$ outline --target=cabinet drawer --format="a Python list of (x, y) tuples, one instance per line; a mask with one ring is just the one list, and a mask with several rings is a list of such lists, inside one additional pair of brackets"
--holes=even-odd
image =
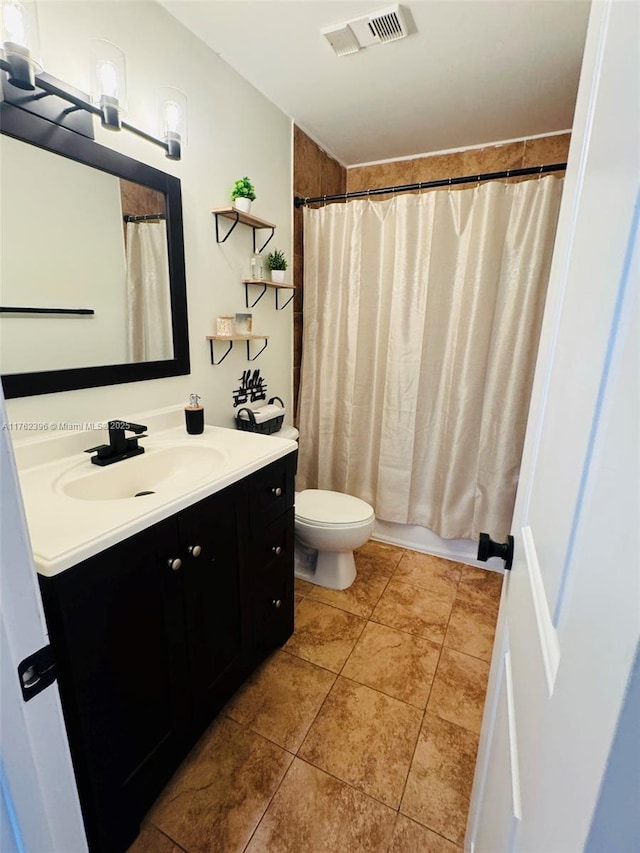
[(268, 577), (273, 571), (291, 571), (294, 549), (294, 510), (290, 509), (274, 521), (267, 525), (261, 533), (256, 533), (254, 552), (255, 556), (255, 572), (257, 580)]
[(272, 571), (257, 584), (253, 599), (253, 616), (254, 647), (258, 654), (263, 654), (284, 643), (292, 635), (294, 624), (294, 586), (292, 573), (285, 565), (272, 567)]
[(277, 517), (293, 506), (295, 497), (294, 484), (294, 477), (296, 452), (267, 466), (252, 476), (249, 482), (249, 503), (253, 527), (259, 529), (269, 520)]

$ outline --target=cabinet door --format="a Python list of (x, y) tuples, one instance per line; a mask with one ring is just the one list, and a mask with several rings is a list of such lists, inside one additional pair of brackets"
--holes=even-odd
[(205, 728), (219, 709), (230, 697), (243, 677), (244, 630), (242, 617), (238, 544), (238, 487), (232, 486), (184, 511), (179, 516), (181, 550), (185, 555), (183, 570), (190, 678), (194, 698), (197, 735)]
[(180, 761), (185, 749), (190, 709), (186, 706), (185, 654), (181, 575), (166, 564), (176, 539), (175, 521), (167, 521), (115, 546), (56, 577), (41, 579), (46, 615), (58, 669), (60, 691), (91, 850), (115, 852), (126, 849), (136, 835), (140, 821)]
[(273, 522), (265, 526), (262, 532), (255, 537), (254, 548), (251, 597), (252, 603), (252, 644), (257, 657), (263, 656), (277, 646), (283, 644), (292, 635), (294, 624), (294, 572), (293, 565), (294, 543), (294, 510), (290, 509)]

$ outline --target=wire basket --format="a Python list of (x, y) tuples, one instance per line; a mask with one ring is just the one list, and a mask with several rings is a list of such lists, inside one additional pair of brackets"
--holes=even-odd
[[(236, 414), (236, 427), (241, 430), (267, 435), (272, 434), (280, 430), (284, 421), (285, 413), (284, 407), (281, 410), (282, 414), (278, 414), (265, 420), (257, 420), (256, 415), (260, 416), (260, 406), (254, 410), (248, 407), (242, 407)], [(278, 397), (273, 397), (268, 401), (268, 405), (272, 405), (276, 400), (283, 407), (283, 401)], [(246, 413), (247, 417), (241, 417), (242, 413)]]

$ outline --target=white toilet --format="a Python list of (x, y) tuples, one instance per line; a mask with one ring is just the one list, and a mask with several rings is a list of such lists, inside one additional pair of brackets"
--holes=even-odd
[[(296, 576), (322, 586), (342, 591), (352, 584), (356, 576), (356, 570), (353, 551), (364, 544), (370, 537), (373, 531), (375, 516), (372, 507), (364, 501), (352, 496), (328, 490), (309, 489), (295, 493), (295, 532), (297, 553), (295, 570)], [(313, 554), (300, 555), (299, 544), (318, 553), (313, 566)]]
[[(363, 545), (370, 537), (373, 531), (375, 516), (373, 508), (366, 502), (356, 497), (333, 491), (314, 489), (307, 489), (295, 494), (295, 536), (296, 540), (295, 573), (297, 577), (328, 588), (343, 590), (349, 587), (356, 578), (356, 570), (353, 551)], [(298, 440), (298, 431), (293, 427), (286, 426), (273, 435), (294, 440)]]

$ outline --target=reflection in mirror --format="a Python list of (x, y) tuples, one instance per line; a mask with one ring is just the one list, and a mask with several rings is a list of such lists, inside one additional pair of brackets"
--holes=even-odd
[[(164, 195), (156, 190), (117, 177), (1, 135), (0, 152), (2, 196), (0, 278), (2, 312), (0, 316), (0, 373), (7, 374), (173, 358), (173, 347)], [(10, 308), (87, 310), (93, 313), (67, 314), (15, 312)]]
[(119, 183), (122, 209), (125, 228), (124, 234), (126, 263), (127, 321), (127, 361), (167, 360), (173, 357), (173, 351), (165, 207), (164, 196), (156, 190), (121, 179)]
[(0, 281), (0, 367), (6, 399), (19, 397), (189, 374), (189, 354), (180, 179), (95, 143), (91, 137), (59, 126), (26, 110), (0, 101), (1, 230)]

